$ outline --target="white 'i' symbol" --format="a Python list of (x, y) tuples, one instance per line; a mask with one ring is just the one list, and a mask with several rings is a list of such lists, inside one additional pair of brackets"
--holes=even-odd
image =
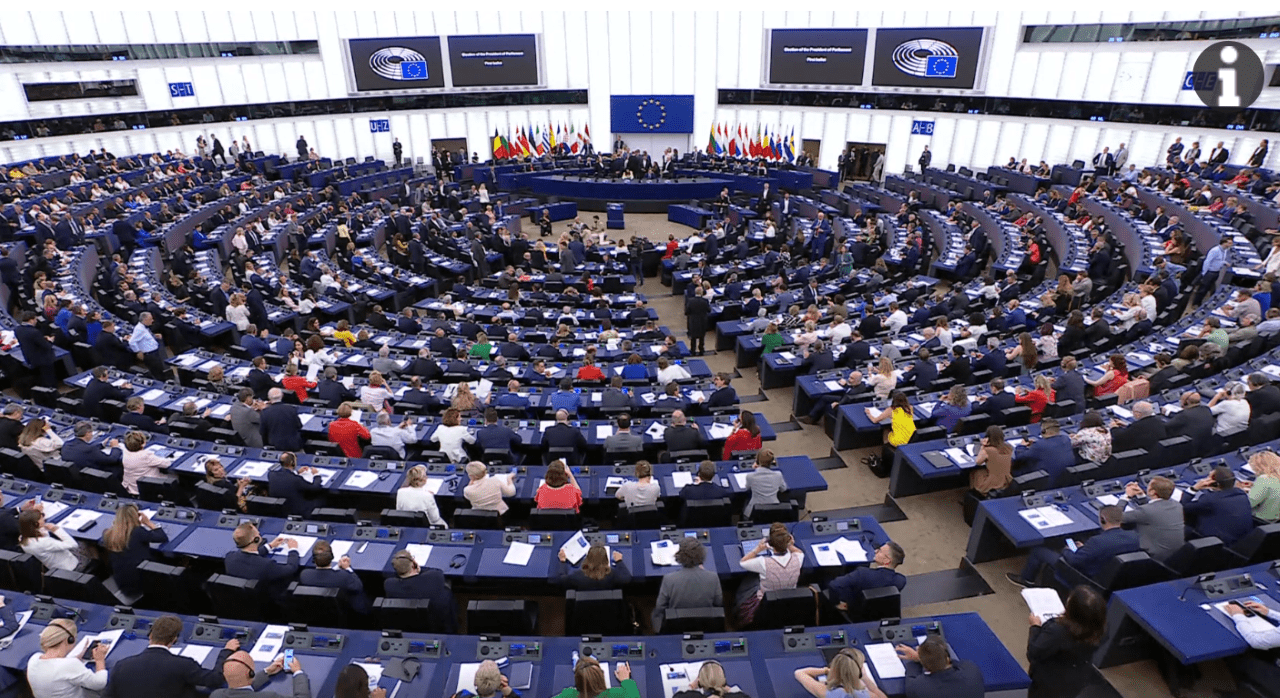
[(1217, 106), (1222, 107), (1240, 107), (1240, 101), (1237, 86), (1237, 73), (1235, 68), (1225, 67), (1234, 64), (1238, 57), (1238, 51), (1232, 46), (1221, 47), (1220, 58), (1224, 66), (1218, 70), (1218, 79), (1223, 88)]

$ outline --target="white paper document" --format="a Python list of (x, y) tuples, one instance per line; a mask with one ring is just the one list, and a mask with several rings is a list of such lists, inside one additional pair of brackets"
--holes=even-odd
[(17, 622), (17, 629), (6, 637), (0, 640), (0, 650), (7, 649), (12, 643), (14, 639), (34, 614), (30, 611), (25, 611), (17, 613), (15, 617)]
[(203, 664), (214, 648), (213, 646), (191, 644), (179, 647), (170, 647), (170, 651), (174, 654), (178, 656), (188, 657), (194, 660), (199, 664)]
[(659, 422), (654, 422), (646, 431), (645, 433), (655, 440), (663, 440), (665, 433), (667, 427), (663, 424)]
[[(312, 536), (286, 535), (278, 536), (285, 540), (291, 539), (297, 541), (298, 545), (296, 549), (300, 557), (305, 558), (310, 552), (313, 546), (318, 539)], [(285, 544), (283, 544), (278, 547), (272, 549), (272, 554), (286, 557), (293, 549)]]
[(693, 483), (693, 473), (686, 471), (674, 471), (672, 474), (672, 479), (674, 487), (678, 490)]
[(614, 430), (613, 426), (609, 424), (595, 425), (596, 439), (602, 440), (606, 439), (613, 434)]
[(251, 658), (256, 662), (269, 664), (281, 653), (285, 636), (289, 629), (288, 625), (268, 625), (259, 636), (250, 653)]
[(968, 465), (973, 463), (973, 459), (960, 448), (954, 447), (946, 448), (944, 452), (950, 460), (958, 466)]
[(163, 389), (153, 389), (145, 392), (140, 396), (144, 401), (152, 401), (158, 399), (166, 393)]
[(712, 423), (707, 428), (708, 435), (713, 440), (725, 439), (732, 434), (734, 430), (731, 424), (719, 423)]
[(414, 560), (421, 567), (426, 567), (429, 559), (433, 550), (433, 546), (426, 544), (415, 544), (411, 543), (406, 546), (406, 551), (410, 553)]
[(861, 542), (849, 539), (845, 537), (841, 537), (831, 542), (832, 548), (842, 556), (846, 563), (856, 563), (867, 562), (869, 558), (866, 549)]
[(1044, 621), (1060, 616), (1066, 611), (1056, 589), (1049, 588), (1025, 588), (1020, 592), (1031, 612)]
[(378, 474), (370, 471), (355, 471), (347, 479), (345, 485), (362, 489), (366, 489), (378, 481)]
[(740, 489), (747, 489), (747, 477), (748, 473), (742, 472), (732, 473), (735, 482)]
[(335, 540), (331, 542), (331, 548), (335, 562), (330, 567), (336, 569), (338, 565), (338, 561), (345, 556), (349, 556), (350, 551), (355, 545), (355, 541), (345, 540)]
[(875, 408), (867, 408), (867, 415), (870, 420), (875, 421), (880, 419), (884, 412)]
[(264, 478), (275, 463), (267, 461), (245, 461), (236, 468), (234, 474), (236, 479), (245, 477), (254, 478)]
[(86, 650), (89, 644), (96, 640), (101, 644), (109, 645), (108, 655), (114, 650), (124, 632), (123, 630), (115, 630), (94, 634), (88, 634), (80, 636), (79, 640), (68, 656), (71, 657), (81, 657)]
[(661, 566), (672, 566), (676, 565), (675, 553), (678, 548), (677, 544), (669, 540), (651, 541), (651, 558), (654, 565)]
[(77, 531), (83, 526), (91, 522), (95, 522), (102, 517), (105, 513), (87, 509), (78, 509), (66, 516), (58, 525), (72, 531)]
[(1051, 528), (1071, 524), (1071, 518), (1053, 506), (1043, 506), (1021, 511), (1020, 516), (1038, 530)]
[(864, 646), (865, 655), (870, 662), (876, 675), (880, 680), (905, 677), (906, 673), (904, 664), (891, 643), (877, 643)]
[(527, 566), (534, 551), (535, 547), (534, 545), (518, 541), (514, 541), (509, 546), (503, 561), (506, 564), (521, 566)]
[(819, 566), (828, 567), (841, 566), (841, 560), (838, 552), (831, 543), (818, 543), (810, 545), (812, 557)]
[(577, 565), (585, 556), (591, 545), (580, 530), (564, 544), (560, 549), (565, 555), (567, 561), (573, 565)]
[(823, 383), (825, 388), (829, 391), (834, 392), (838, 392), (844, 389), (840, 384), (838, 380), (828, 380)]

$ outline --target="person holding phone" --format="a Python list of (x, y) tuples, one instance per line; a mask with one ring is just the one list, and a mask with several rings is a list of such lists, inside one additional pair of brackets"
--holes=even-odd
[[(249, 653), (241, 650), (230, 655), (221, 667), (228, 687), (212, 691), (210, 698), (288, 698), (308, 698), (311, 694), (309, 678), (304, 672), (299, 661), (292, 656), (293, 650), (287, 650), (285, 655), (278, 657), (261, 672), (256, 670), (254, 661)], [(271, 679), (282, 671), (287, 671), (292, 674), (292, 692), (291, 697), (275, 692), (262, 690)]]
[(1255, 651), (1227, 658), (1227, 663), (1233, 677), (1245, 678), (1257, 686), (1280, 686), (1280, 668), (1263, 652), (1280, 648), (1280, 625), (1268, 606), (1253, 600), (1230, 602), (1225, 609), (1241, 636)]
[[(98, 695), (108, 684), (108, 675), (105, 660), (111, 645), (97, 643), (90, 652), (95, 669), (89, 670), (81, 656), (69, 656), (77, 642), (77, 626), (72, 619), (53, 619), (40, 633), (39, 640), (42, 653), (32, 656), (27, 664), (27, 679), (34, 696), (57, 696), (65, 698), (90, 698)], [(9, 626), (10, 617), (5, 623)]]

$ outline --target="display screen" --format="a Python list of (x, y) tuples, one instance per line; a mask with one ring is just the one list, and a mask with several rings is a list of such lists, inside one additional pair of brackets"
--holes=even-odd
[(521, 85), (534, 87), (540, 83), (539, 76), (537, 37), (532, 34), (451, 36), (447, 39), (452, 80), (452, 84), (457, 87)]
[(401, 90), (428, 88), (440, 88), (445, 86), (441, 44), (441, 38), (432, 36), (371, 39), (349, 39), (348, 46), (356, 91)]
[(970, 89), (975, 85), (984, 29), (975, 28), (917, 29), (880, 29), (876, 31), (872, 79), (872, 85), (889, 86)]
[(868, 33), (866, 29), (772, 29), (770, 43), (768, 81), (775, 84), (809, 84), (858, 85), (862, 84)]

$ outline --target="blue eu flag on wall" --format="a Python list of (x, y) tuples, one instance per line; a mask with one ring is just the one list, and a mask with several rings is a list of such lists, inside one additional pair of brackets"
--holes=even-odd
[(406, 80), (424, 80), (428, 78), (427, 61), (404, 61), (400, 63), (401, 77)]
[(927, 58), (926, 73), (927, 77), (950, 78), (955, 78), (957, 75), (958, 57), (952, 56), (932, 56)]
[(694, 97), (690, 95), (631, 95), (623, 96), (613, 95), (611, 99), (611, 130), (615, 133), (693, 133)]

